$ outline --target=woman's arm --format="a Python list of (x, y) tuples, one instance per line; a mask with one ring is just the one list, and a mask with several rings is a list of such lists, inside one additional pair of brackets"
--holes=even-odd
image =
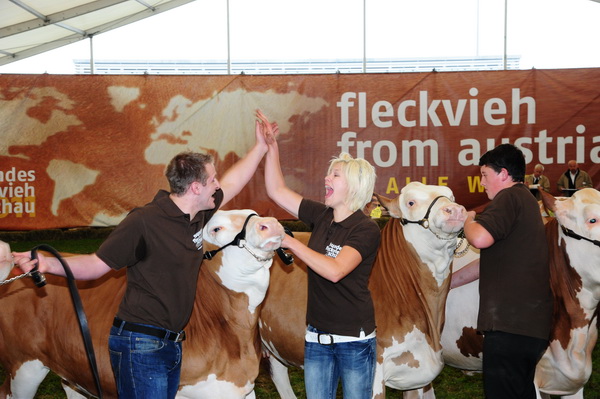
[(278, 144), (275, 138), (280, 132), (276, 123), (271, 124), (263, 115), (263, 122), (262, 127), (265, 136), (274, 138), (268, 141), (268, 145), (269, 149), (265, 158), (265, 183), (268, 196), (280, 206), (295, 217), (298, 217), (300, 204), (302, 200), (302, 196), (289, 188), (286, 184), (281, 168)]
[(348, 246), (343, 246), (337, 257), (333, 258), (320, 253), (311, 249), (298, 240), (292, 237), (286, 235), (282, 243), (282, 247), (288, 248), (314, 271), (322, 277), (335, 283), (342, 279), (356, 268), (362, 260), (362, 257), (358, 251), (352, 247)]

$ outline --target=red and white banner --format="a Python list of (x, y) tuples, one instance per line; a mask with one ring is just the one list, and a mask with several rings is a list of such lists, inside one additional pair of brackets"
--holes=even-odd
[[(425, 73), (247, 76), (220, 76), (0, 75), (0, 230), (19, 230), (116, 225), (131, 208), (149, 203), (158, 189), (169, 189), (163, 170), (167, 162), (179, 151), (190, 150), (212, 153), (221, 174), (254, 144), (254, 112), (259, 108), (281, 127), (282, 166), (288, 185), (306, 197), (322, 201), (324, 193), (324, 176), (331, 158), (343, 151), (370, 161), (377, 169), (376, 192), (394, 198), (409, 180), (450, 186), (458, 202), (470, 209), (489, 201), (480, 184), (478, 158), (486, 151), (505, 141), (523, 148), (531, 174), (536, 163), (542, 163), (557, 195), (556, 182), (571, 158), (591, 175), (595, 187), (600, 186), (600, 68), (586, 69)], [(266, 197), (262, 166), (249, 184), (226, 208), (250, 208), (262, 215), (291, 218)]]

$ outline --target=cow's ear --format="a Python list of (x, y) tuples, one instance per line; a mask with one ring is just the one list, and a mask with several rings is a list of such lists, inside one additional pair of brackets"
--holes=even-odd
[[(539, 191), (541, 195), (541, 199), (544, 206), (547, 211), (555, 212), (556, 206), (555, 207), (556, 198), (552, 195), (543, 190), (539, 190)], [(550, 214), (549, 212), (546, 213)]]
[(401, 212), (399, 206), (399, 196), (394, 199), (391, 199), (381, 195), (375, 193), (374, 195), (378, 198), (379, 202), (389, 213), (391, 217), (397, 218), (401, 218)]

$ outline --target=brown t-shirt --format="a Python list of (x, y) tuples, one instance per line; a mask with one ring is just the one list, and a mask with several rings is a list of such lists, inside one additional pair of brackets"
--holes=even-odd
[(548, 253), (548, 247), (543, 223), (540, 215), (538, 203), (523, 184), (518, 184), (500, 191), (482, 213), (477, 217), (477, 221), (491, 234), (495, 241), (492, 246), (481, 250), (479, 291), (480, 295), (480, 305), (478, 319), (478, 331), (500, 331), (548, 340), (552, 321), (553, 301), (550, 285)]
[(177, 332), (183, 329), (187, 323), (191, 314), (195, 297), (198, 273), (203, 257), (203, 244), (202, 229), (219, 207), (223, 199), (223, 193), (219, 190), (215, 195), (215, 208), (200, 212), (190, 221), (189, 215), (182, 212), (169, 197), (168, 191), (160, 190), (151, 203), (131, 211), (102, 244), (95, 254), (113, 269), (127, 268), (127, 288), (117, 314), (119, 318), (131, 322), (152, 325)]
[(362, 258), (361, 263), (343, 279), (335, 283), (320, 276), (308, 267), (308, 296), (307, 323), (321, 331), (340, 335), (359, 336), (362, 329), (367, 336), (375, 329), (374, 309), (371, 294), (368, 287), (368, 282), (381, 238), (380, 227), (360, 210), (354, 213), (340, 223), (333, 222), (333, 210), (318, 202), (303, 199), (299, 209), (299, 218), (312, 227), (312, 233), (308, 245), (312, 249), (318, 252), (335, 258), (343, 246), (349, 246), (357, 250)]

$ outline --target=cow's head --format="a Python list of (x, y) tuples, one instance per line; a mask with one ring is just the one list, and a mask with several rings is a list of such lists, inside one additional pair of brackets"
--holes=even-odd
[(0, 240), (0, 281), (4, 281), (10, 273), (14, 265), (11, 253), (10, 246), (6, 243)]
[(466, 219), (466, 211), (463, 206), (455, 203), (452, 191), (446, 186), (427, 185), (417, 182), (411, 182), (402, 189), (400, 195), (395, 199), (390, 199), (377, 195), (381, 203), (389, 212), (391, 217), (399, 219), (403, 225), (404, 237), (415, 249), (421, 261), (428, 265), (438, 284), (441, 285), (449, 275), (449, 267), (452, 259), (453, 253), (457, 246), (457, 239)]
[(554, 213), (559, 225), (558, 245), (565, 243), (571, 267), (577, 270), (583, 284), (589, 290), (595, 293), (594, 295), (599, 297), (600, 271), (596, 266), (600, 263), (600, 192), (592, 188), (587, 188), (576, 191), (571, 197), (564, 199), (555, 198), (548, 194), (544, 194), (543, 200), (546, 207)]
[(600, 192), (592, 188), (586, 188), (576, 191), (571, 197), (564, 199), (557, 199), (547, 194), (543, 197), (544, 204), (548, 209), (552, 211), (560, 224), (585, 240), (586, 239), (600, 241)]
[(463, 228), (466, 217), (466, 211), (463, 206), (455, 203), (452, 191), (448, 186), (425, 185), (419, 182), (411, 182), (404, 187), (398, 197), (392, 200), (378, 195), (380, 202), (389, 212), (391, 217), (398, 218), (405, 224), (415, 224), (428, 229), (439, 238), (448, 238), (454, 236)]
[[(204, 228), (203, 235), (205, 242), (224, 249), (213, 259), (206, 259), (203, 263), (209, 267), (216, 264), (219, 268), (216, 272), (224, 286), (233, 291), (246, 293), (249, 298), (249, 309), (252, 313), (264, 298), (269, 281), (269, 271), (274, 253), (280, 246), (285, 233), (280, 223), (274, 217), (259, 217), (251, 210), (217, 211)], [(242, 239), (239, 234), (244, 231)]]

